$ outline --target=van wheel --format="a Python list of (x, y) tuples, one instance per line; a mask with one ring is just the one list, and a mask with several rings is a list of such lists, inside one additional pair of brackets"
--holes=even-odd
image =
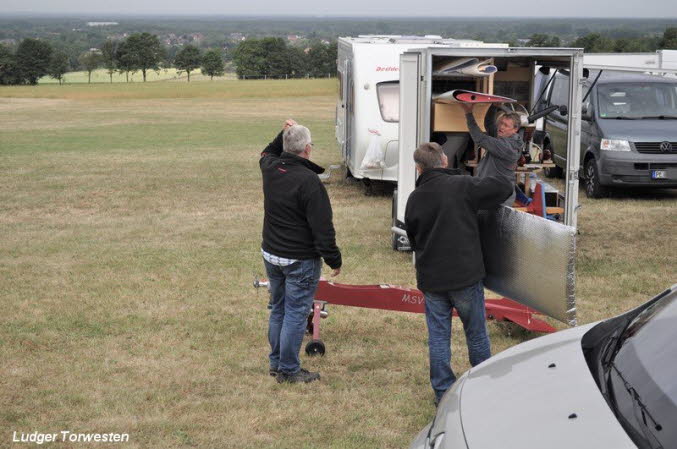
[(590, 158), (585, 164), (585, 190), (587, 198), (602, 198), (608, 194), (608, 189), (600, 184), (599, 176), (595, 160), (594, 158)]
[[(551, 168), (544, 168), (544, 173), (547, 178), (563, 178), (564, 173), (561, 167), (556, 166)], [(552, 146), (550, 142), (546, 143), (544, 146), (543, 153), (550, 155), (551, 162), (555, 163), (553, 158), (554, 152)]]

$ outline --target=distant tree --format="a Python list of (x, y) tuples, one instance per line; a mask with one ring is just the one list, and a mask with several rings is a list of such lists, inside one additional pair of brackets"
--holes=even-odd
[(15, 54), (16, 65), (20, 82), (33, 85), (37, 84), (38, 79), (47, 75), (53, 49), (49, 43), (41, 40), (36, 39), (26, 38), (19, 45)]
[(202, 56), (200, 50), (196, 47), (192, 45), (187, 45), (178, 52), (174, 61), (176, 68), (187, 73), (187, 81), (190, 82), (190, 73), (201, 66)]
[(103, 66), (106, 70), (109, 75), (111, 84), (113, 81), (113, 75), (117, 68), (117, 50), (118, 42), (109, 39), (104, 42), (101, 48), (101, 54), (102, 58), (101, 61)]
[(599, 33), (590, 33), (577, 39), (570, 45), (575, 48), (584, 48), (586, 52), (596, 53), (603, 52), (611, 52), (613, 49), (613, 41), (603, 36)]
[(88, 72), (88, 83), (91, 83), (91, 73), (102, 65), (102, 55), (100, 51), (95, 51), (91, 50), (83, 53), (80, 55), (79, 60), (80, 65)]
[(659, 49), (677, 49), (677, 27), (670, 27), (665, 30), (662, 38), (659, 42)]
[(233, 52), (233, 61), (236, 66), (236, 73), (239, 79), (249, 76), (259, 76), (266, 75), (266, 53), (260, 40), (256, 39), (247, 39), (238, 45)]
[(15, 55), (4, 45), (0, 44), (0, 85), (5, 85), (20, 84), (20, 78), (18, 75), (18, 69), (16, 64)]
[(290, 54), (285, 41), (281, 38), (268, 37), (260, 39), (249, 39), (240, 43), (233, 53), (233, 60), (236, 65), (236, 72), (239, 78), (251, 76), (260, 77), (283, 77), (291, 73), (289, 56)]
[(214, 76), (221, 76), (225, 73), (223, 56), (221, 50), (217, 48), (207, 51), (202, 58), (202, 65), (201, 69), (203, 74), (209, 76), (212, 81)]
[(55, 50), (52, 54), (50, 62), (48, 69), (48, 75), (58, 81), (60, 85), (63, 83), (64, 78), (64, 74), (68, 71), (69, 65), (69, 60), (68, 55), (64, 52), (60, 50)]
[(124, 73), (126, 77), (126, 82), (129, 83), (129, 73), (132, 72), (132, 73), (136, 71), (132, 53), (129, 48), (127, 41), (126, 40), (119, 43), (116, 49), (115, 56), (116, 63), (117, 69), (119, 73)]
[(148, 70), (160, 71), (160, 64), (164, 57), (164, 50), (157, 36), (145, 32), (143, 33), (136, 33), (129, 36), (125, 42), (131, 63), (133, 68), (141, 71), (143, 75), (143, 81), (146, 82), (147, 74)]
[(537, 33), (532, 35), (526, 45), (529, 47), (560, 47), (560, 41), (559, 37), (555, 36), (550, 36), (546, 34), (541, 34)]
[(336, 42), (328, 44), (320, 42), (315, 42), (307, 51), (307, 73), (314, 77), (325, 77), (329, 75), (334, 75), (336, 72), (337, 46)]

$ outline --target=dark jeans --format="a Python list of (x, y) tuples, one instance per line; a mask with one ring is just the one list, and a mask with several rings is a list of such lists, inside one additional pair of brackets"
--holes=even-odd
[(423, 292), (425, 297), (425, 308), (428, 331), (430, 367), (430, 380), (437, 399), (440, 400), (444, 394), (457, 379), (451, 367), (451, 325), (452, 309), (455, 308), (463, 324), (468, 348), (470, 362), (473, 367), (490, 357), (490, 344), (486, 329), (485, 306), (483, 285), (481, 281), (476, 284), (460, 290), (441, 292)]
[(293, 374), (300, 370), (299, 354), (307, 323), (307, 318), (311, 310), (315, 291), (317, 287), (322, 267), (321, 258), (301, 260), (285, 267), (274, 265), (264, 260), (271, 293), (268, 339), (271, 347), (269, 358), (271, 369), (278, 370), (287, 374)]

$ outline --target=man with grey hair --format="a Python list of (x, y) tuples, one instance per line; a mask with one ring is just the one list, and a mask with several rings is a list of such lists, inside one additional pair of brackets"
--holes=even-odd
[(325, 170), (309, 160), (313, 146), (310, 131), (289, 118), (285, 123), (281, 132), (261, 153), (260, 164), (263, 182), (264, 206), (263, 239), (261, 249), (269, 284), (271, 298), (268, 337), (271, 349), (269, 356), (269, 372), (280, 383), (310, 382), (320, 378), (319, 373), (301, 369), (299, 355), (308, 317), (321, 273), (322, 259), (333, 269), (332, 276), (339, 275), (343, 259), (336, 244), (331, 205), (325, 188), (317, 175)]
[(456, 309), (464, 327), (471, 365), (475, 366), (490, 357), (490, 344), (486, 330), (483, 280), (485, 273), (477, 214), (479, 209), (490, 209), (496, 207), (511, 194), (511, 184), (503, 178), (490, 176), (482, 178), (466, 176), (458, 169), (447, 169), (448, 159), (437, 143), (424, 143), (413, 153), (418, 175), (415, 189), (408, 198), (405, 214), (406, 231), (415, 256), (417, 285), (425, 297), (425, 310), (428, 333), (430, 368), (430, 379), (437, 404), (446, 390), (455, 382), (456, 378), (451, 368), (451, 350), (450, 346), (452, 309)]
[(499, 116), (497, 123), (497, 137), (493, 137), (481, 131), (472, 113), (474, 104), (470, 103), (460, 103), (465, 112), (467, 124), (470, 134), (475, 144), (485, 149), (486, 153), (477, 166), (477, 176), (481, 178), (489, 176), (496, 176), (501, 177), (509, 181), (513, 187), (512, 195), (502, 204), (511, 207), (515, 199), (515, 170), (524, 144), (518, 132), (521, 125), (521, 117), (515, 113), (507, 113)]

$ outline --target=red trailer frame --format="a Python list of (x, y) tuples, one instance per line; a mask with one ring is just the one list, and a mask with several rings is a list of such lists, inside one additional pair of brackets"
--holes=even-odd
[[(326, 305), (331, 304), (383, 310), (399, 311), (415, 313), (425, 313), (424, 296), (420, 290), (387, 284), (369, 285), (351, 285), (336, 283), (321, 278), (318, 285), (313, 303), (313, 308), (308, 319), (308, 330), (312, 335), (312, 339), (306, 346), (305, 350), (308, 355), (324, 355), (326, 351), (325, 345), (320, 338), (320, 320), (327, 316)], [(507, 298), (485, 300), (486, 317), (490, 320), (510, 322), (528, 331), (549, 333), (557, 330), (544, 321), (533, 316), (539, 314), (537, 311)], [(254, 287), (267, 287), (269, 283), (265, 280), (254, 280)], [(453, 316), (457, 316), (455, 309)]]

